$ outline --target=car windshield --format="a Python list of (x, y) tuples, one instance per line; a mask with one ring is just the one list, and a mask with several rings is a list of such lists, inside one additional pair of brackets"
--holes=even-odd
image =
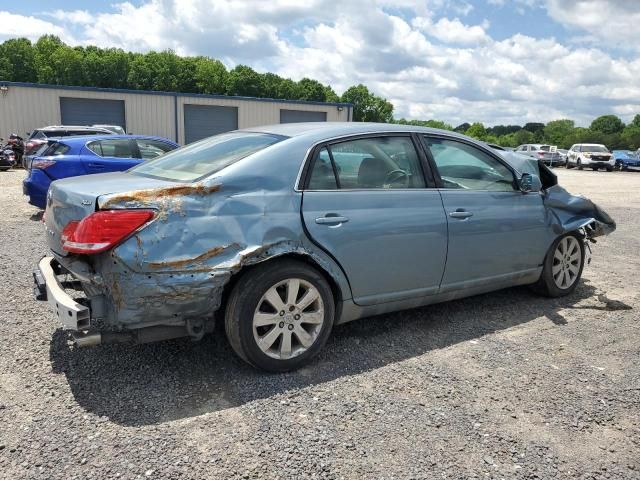
[(583, 146), (582, 149), (583, 152), (608, 152), (607, 148), (603, 146), (599, 145), (590, 145), (586, 146)]
[(244, 158), (284, 139), (286, 137), (258, 133), (234, 132), (210, 137), (170, 152), (156, 159), (149, 161), (131, 169), (132, 173), (163, 179), (178, 181), (194, 181), (218, 171)]

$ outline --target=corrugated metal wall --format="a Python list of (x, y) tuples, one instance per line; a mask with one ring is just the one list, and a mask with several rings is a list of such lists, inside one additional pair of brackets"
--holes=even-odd
[(5, 138), (11, 133), (22, 135), (38, 127), (61, 124), (60, 97), (125, 100), (125, 114), (128, 133), (156, 135), (171, 139), (175, 138), (173, 101), (173, 97), (169, 96), (62, 89), (25, 87), (9, 85), (6, 91), (0, 91), (0, 136)]
[[(136, 134), (156, 135), (176, 140), (176, 117), (177, 119), (177, 139), (180, 144), (185, 144), (183, 104), (229, 106), (238, 108), (238, 128), (245, 128), (280, 123), (280, 109), (327, 112), (327, 121), (349, 121), (349, 107), (336, 105), (238, 99), (232, 97), (220, 98), (212, 98), (201, 96), (175, 96), (168, 94), (153, 94), (111, 91), (102, 91), (67, 88), (55, 88), (6, 84), (6, 90), (0, 86), (0, 137), (7, 138), (10, 133), (17, 133), (22, 136), (36, 128), (51, 125), (61, 124), (60, 97), (125, 100), (126, 132)], [(178, 110), (176, 115), (175, 104)]]

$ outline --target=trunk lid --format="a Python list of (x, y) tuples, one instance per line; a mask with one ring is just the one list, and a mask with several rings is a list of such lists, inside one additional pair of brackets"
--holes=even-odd
[(124, 173), (107, 173), (87, 176), (73, 177), (53, 182), (48, 190), (45, 217), (45, 225), (48, 247), (58, 254), (64, 256), (68, 254), (62, 247), (61, 235), (68, 222), (81, 220), (98, 209), (98, 200), (101, 196), (139, 190), (155, 189), (174, 185), (176, 183)]

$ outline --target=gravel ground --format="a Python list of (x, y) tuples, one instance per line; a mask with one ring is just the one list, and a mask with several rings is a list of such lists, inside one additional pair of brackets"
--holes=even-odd
[(0, 478), (8, 478), (502, 478), (591, 478), (640, 479), (640, 336), (638, 332), (640, 224), (640, 174), (561, 170), (557, 170), (564, 186), (597, 200), (618, 222), (618, 231), (595, 244), (593, 261), (573, 296), (555, 300), (538, 298), (522, 287), (459, 301), (358, 321), (337, 328), (324, 351), (310, 367), (291, 374), (272, 375), (256, 372), (234, 357), (223, 336), (212, 336), (197, 344), (184, 340), (134, 347), (118, 345), (73, 351), (45, 305), (32, 299), (31, 271), (45, 250), (43, 229), (36, 212), (21, 196), (22, 171), (0, 172), (0, 268), (4, 273), (0, 293), (4, 301), (0, 306)]

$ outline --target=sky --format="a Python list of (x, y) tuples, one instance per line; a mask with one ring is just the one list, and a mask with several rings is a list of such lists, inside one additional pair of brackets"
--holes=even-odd
[(219, 59), (229, 67), (244, 63), (263, 73), (269, 71), (298, 80), (307, 76), (332, 86), (339, 95), (349, 86), (361, 83), (393, 103), (395, 118), (436, 119), (453, 124), (480, 121), (486, 125), (513, 124), (569, 118), (586, 127), (594, 117), (615, 113), (628, 123), (640, 109), (640, 0), (187, 0), (85, 1), (23, 0), (0, 6), (0, 41), (21, 36), (34, 40), (44, 33), (56, 34), (69, 45), (95, 45), (137, 51), (172, 49), (182, 55), (205, 55)]

